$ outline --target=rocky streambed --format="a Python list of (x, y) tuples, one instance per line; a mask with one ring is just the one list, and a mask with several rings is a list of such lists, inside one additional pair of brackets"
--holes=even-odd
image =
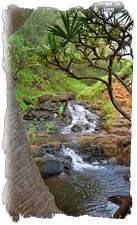
[[(130, 190), (130, 184), (128, 180), (125, 180), (125, 177), (130, 176), (130, 170), (129, 166), (130, 162), (130, 149), (130, 135), (129, 128), (121, 129), (121, 134), (118, 136), (118, 129), (119, 125), (115, 128), (114, 133), (103, 131), (101, 129), (101, 119), (88, 105), (72, 100), (72, 95), (66, 95), (66, 98), (60, 97), (49, 100), (44, 100), (33, 110), (24, 115), (24, 123), (27, 127), (31, 121), (35, 126), (37, 131), (37, 142), (31, 146), (31, 153), (41, 173), (45, 182), (54, 196), (57, 207), (69, 215), (77, 216), (86, 214), (93, 216), (111, 217), (119, 207), (110, 200), (110, 196), (129, 196)], [(44, 123), (51, 120), (54, 125), (54, 129), (47, 133), (44, 128)]]

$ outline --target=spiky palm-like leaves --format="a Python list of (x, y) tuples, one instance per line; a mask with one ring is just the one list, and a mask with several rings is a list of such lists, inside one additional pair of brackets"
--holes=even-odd
[(50, 34), (51, 33), (56, 36), (63, 38), (64, 40), (68, 42), (73, 40), (73, 38), (75, 38), (79, 33), (81, 29), (82, 25), (82, 24), (78, 17), (78, 12), (75, 12), (73, 16), (67, 11), (66, 13), (61, 12), (61, 17), (63, 25), (63, 29), (61, 25), (56, 25), (58, 24), (52, 25), (49, 27)]

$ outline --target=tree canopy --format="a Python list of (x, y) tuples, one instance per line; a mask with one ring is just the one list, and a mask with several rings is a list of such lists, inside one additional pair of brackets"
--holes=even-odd
[[(60, 25), (55, 23), (50, 25), (48, 31), (49, 29), (48, 44), (46, 50), (42, 56), (46, 61), (47, 66), (55, 67), (67, 73), (67, 75), (76, 79), (91, 79), (98, 80), (105, 84), (107, 88), (109, 95), (111, 101), (116, 109), (126, 118), (130, 121), (130, 116), (121, 108), (119, 104), (116, 100), (113, 94), (113, 76), (125, 87), (127, 91), (131, 94), (131, 89), (120, 77), (116, 72), (116, 63), (118, 62), (126, 56), (133, 58), (133, 55), (131, 45), (132, 38), (131, 31), (133, 27), (133, 21), (128, 12), (122, 6), (118, 8), (105, 7), (101, 8), (94, 5), (88, 9), (73, 9), (69, 11), (65, 12), (61, 12), (61, 16), (62, 24)], [(102, 77), (92, 76), (80, 76), (74, 72), (74, 65), (84, 63), (89, 67), (93, 67), (105, 72), (107, 79), (103, 79)]]

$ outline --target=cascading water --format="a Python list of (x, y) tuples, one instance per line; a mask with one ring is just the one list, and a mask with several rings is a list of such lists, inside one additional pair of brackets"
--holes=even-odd
[(98, 125), (99, 118), (95, 113), (91, 113), (90, 111), (86, 109), (81, 105), (78, 104), (73, 101), (69, 101), (68, 104), (68, 109), (70, 113), (72, 118), (72, 122), (71, 125), (70, 125), (65, 128), (64, 129), (62, 133), (70, 133), (75, 129), (76, 131), (74, 132), (78, 132), (77, 131), (83, 134), (87, 134), (90, 133), (90, 134), (94, 132)]
[(66, 148), (64, 144), (62, 147), (62, 149), (63, 155), (68, 156), (70, 156), (72, 160), (73, 169), (76, 170), (81, 171), (79, 170), (88, 169), (97, 169), (98, 167), (99, 166), (94, 166), (91, 164), (89, 164), (83, 161), (82, 157), (75, 153), (74, 150), (67, 147)]
[(108, 197), (111, 196), (123, 195), (124, 196), (129, 195), (130, 186), (128, 182), (122, 177), (129, 172), (129, 168), (124, 166), (114, 165), (97, 165), (90, 163), (86, 163), (83, 159), (80, 154), (79, 143), (75, 137), (78, 136), (91, 135), (95, 132), (98, 127), (99, 123), (99, 117), (95, 114), (86, 109), (81, 105), (71, 100), (68, 104), (68, 109), (71, 115), (72, 120), (71, 124), (64, 129), (61, 135), (64, 137), (71, 137), (71, 144), (67, 139), (63, 139), (62, 143), (62, 147), (58, 153), (57, 157), (61, 157), (71, 158), (72, 166), (70, 170), (66, 170), (65, 172), (58, 176), (54, 176), (50, 178), (45, 181), (54, 196), (57, 206), (68, 215), (75, 216), (85, 215), (107, 217), (111, 218), (113, 213), (117, 210), (118, 206), (108, 201)]
[[(64, 134), (71, 133), (74, 127), (77, 127), (81, 134), (86, 134), (90, 133), (90, 134), (94, 132), (98, 125), (99, 117), (94, 113), (92, 113), (88, 110), (83, 107), (85, 106), (80, 105), (73, 101), (69, 101), (68, 104), (68, 109), (71, 114), (72, 120), (72, 121), (71, 125), (70, 125), (63, 130), (63, 132)], [(77, 154), (76, 154), (74, 150), (67, 147), (64, 146), (66, 145), (62, 145), (62, 151), (65, 156), (70, 156), (72, 160), (73, 168), (75, 170), (82, 170), (85, 168), (90, 169), (97, 168), (97, 166), (91, 164), (85, 163), (81, 157)]]

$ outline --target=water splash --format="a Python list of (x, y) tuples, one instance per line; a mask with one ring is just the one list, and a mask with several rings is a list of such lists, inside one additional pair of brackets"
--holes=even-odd
[(90, 164), (89, 164), (85, 162), (84, 161), (81, 156), (80, 156), (74, 152), (74, 150), (67, 147), (66, 148), (64, 144), (62, 147), (62, 149), (63, 155), (68, 156), (70, 156), (72, 160), (73, 169), (76, 170), (80, 171), (78, 170), (89, 169), (96, 169), (100, 168), (100, 167), (96, 165), (97, 166)]
[(91, 133), (89, 134), (93, 133), (98, 126), (99, 122), (99, 117), (94, 113), (92, 113), (88, 110), (84, 108), (84, 106), (78, 104), (73, 101), (69, 101), (68, 104), (68, 109), (70, 113), (72, 118), (72, 122), (71, 125), (70, 125), (65, 128), (64, 127), (63, 133), (71, 133), (74, 127), (78, 129), (80, 133), (85, 133), (83, 134)]

